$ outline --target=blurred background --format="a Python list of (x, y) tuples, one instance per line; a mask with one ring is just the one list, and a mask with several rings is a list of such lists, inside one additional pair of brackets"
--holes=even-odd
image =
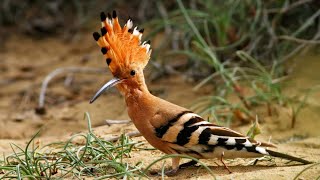
[(0, 0), (0, 152), (11, 151), (8, 142), (23, 143), (42, 128), (40, 137), (55, 141), (64, 136), (69, 136), (87, 129), (87, 123), (83, 118), (85, 111), (90, 113), (92, 126), (96, 128), (101, 127), (105, 129), (101, 134), (112, 134), (135, 129), (133, 125), (122, 125), (115, 128), (106, 127), (106, 120), (128, 120), (124, 99), (115, 88), (104, 94), (93, 105), (88, 102), (94, 94), (111, 76), (99, 48), (92, 37), (92, 33), (100, 29), (100, 12), (111, 12), (115, 9), (122, 25), (131, 17), (135, 26), (144, 29), (143, 40), (150, 40), (153, 51), (151, 60), (145, 71), (146, 81), (151, 92), (160, 97), (193, 110), (212, 122), (233, 128), (253, 137), (261, 132), (264, 139), (272, 138), (277, 143), (293, 142), (292, 149), (300, 147), (299, 151), (304, 152), (308, 148), (320, 147), (319, 137), (320, 133), (320, 70), (320, 0), (179, 0), (175, 1), (169, 0), (158, 1), (154, 0), (126, 1), (121, 0), (47, 0)]

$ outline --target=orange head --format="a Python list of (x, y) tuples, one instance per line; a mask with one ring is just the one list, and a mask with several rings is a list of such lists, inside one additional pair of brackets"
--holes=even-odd
[(151, 51), (150, 46), (150, 42), (145, 42), (141, 43), (141, 37), (144, 29), (138, 30), (136, 26), (133, 30), (133, 24), (131, 19), (129, 19), (123, 28), (120, 26), (117, 15), (114, 10), (112, 16), (108, 12), (108, 17), (103, 12), (100, 14), (102, 27), (101, 30), (101, 35), (97, 32), (93, 32), (93, 36), (97, 43), (101, 47), (101, 51), (105, 57), (109, 68), (114, 77), (114, 78), (104, 85), (95, 95), (90, 102), (92, 103), (94, 100), (98, 98), (101, 93), (110, 87), (117, 85), (120, 90), (124, 92), (135, 88), (139, 88), (144, 82), (143, 69), (147, 64), (150, 58)]

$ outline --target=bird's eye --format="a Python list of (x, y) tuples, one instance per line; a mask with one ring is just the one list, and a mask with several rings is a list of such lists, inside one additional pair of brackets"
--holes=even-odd
[(134, 76), (136, 74), (135, 70), (131, 70), (130, 73), (131, 76)]

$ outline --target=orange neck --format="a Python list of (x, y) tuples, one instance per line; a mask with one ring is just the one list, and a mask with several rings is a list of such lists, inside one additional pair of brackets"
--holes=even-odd
[[(143, 74), (142, 74), (138, 77), (137, 77), (136, 81), (129, 81), (125, 83), (118, 87), (118, 88), (122, 93), (125, 97), (126, 104), (128, 109), (128, 113), (133, 122), (136, 120), (141, 118), (141, 116), (147, 116), (151, 115), (148, 113), (152, 108), (154, 103), (153, 101), (154, 97), (149, 91), (145, 82), (145, 80)], [(139, 115), (137, 117), (137, 114), (141, 114)]]
[[(147, 129), (139, 129), (142, 128), (147, 124), (149, 119), (153, 116), (154, 112), (155, 102), (152, 100), (154, 100), (154, 96), (149, 92), (147, 87), (143, 79), (139, 85), (139, 86), (135, 87), (127, 85), (122, 91), (125, 97), (125, 101), (127, 106), (128, 114), (130, 118), (133, 122), (140, 132), (145, 130)], [(144, 134), (143, 131), (142, 134)]]
[(118, 90), (124, 95), (127, 100), (130, 97), (134, 97), (136, 98), (142, 94), (150, 94), (150, 93), (145, 82), (144, 76), (142, 73), (141, 75), (137, 77), (137, 78), (133, 80), (129, 80), (122, 84), (117, 85)]
[(145, 98), (150, 96), (151, 95), (148, 89), (146, 84), (145, 83), (144, 79), (142, 79), (138, 84), (134, 85), (125, 85), (125, 86), (122, 90), (123, 93), (125, 97), (126, 102), (128, 107), (132, 105), (132, 104), (128, 102), (142, 103), (138, 101), (142, 100), (141, 99), (141, 98)]

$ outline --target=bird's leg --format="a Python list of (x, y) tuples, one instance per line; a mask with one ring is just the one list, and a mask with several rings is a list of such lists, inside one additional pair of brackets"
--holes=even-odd
[(172, 169), (168, 171), (167, 171), (164, 173), (168, 176), (172, 176), (176, 175), (179, 169), (179, 167), (180, 157), (174, 157), (176, 158), (172, 158)]
[(188, 167), (193, 166), (197, 164), (197, 161), (193, 160), (190, 161), (185, 163), (184, 163), (179, 166), (179, 169), (183, 169)]
[(223, 160), (224, 152), (222, 152), (220, 159), (220, 160), (223, 164), (226, 169), (227, 169), (230, 174), (232, 173), (228, 167), (224, 162)]

